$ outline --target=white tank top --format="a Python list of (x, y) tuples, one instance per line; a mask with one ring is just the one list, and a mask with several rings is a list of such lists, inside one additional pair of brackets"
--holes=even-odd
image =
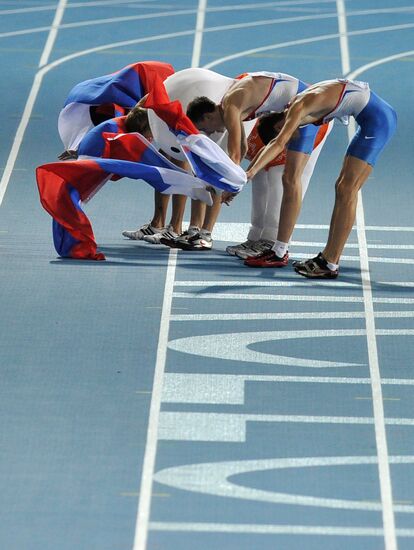
[(254, 72), (244, 74), (243, 77), (252, 76), (250, 77), (263, 76), (273, 79), (270, 84), (268, 93), (260, 105), (243, 120), (251, 120), (264, 113), (273, 112), (282, 112), (295, 95), (298, 93), (299, 81), (298, 79), (290, 75), (283, 73), (276, 73), (264, 71)]
[(339, 119), (342, 123), (347, 124), (349, 123), (349, 116), (356, 118), (368, 103), (370, 96), (370, 91), (369, 84), (365, 82), (342, 79), (335, 79), (337, 80), (325, 81), (323, 82), (340, 82), (343, 86), (338, 102), (334, 109), (325, 115), (323, 117), (318, 123), (325, 123), (335, 118)]

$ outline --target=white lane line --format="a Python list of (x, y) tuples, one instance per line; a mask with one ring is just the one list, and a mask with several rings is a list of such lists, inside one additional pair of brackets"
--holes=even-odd
[[(364, 303), (369, 369), (370, 373), (376, 445), (377, 450), (379, 479), (381, 497), (385, 550), (398, 550), (396, 533), (392, 487), (386, 429), (386, 422), (384, 410), (380, 371), (377, 344), (377, 336), (375, 323), (374, 306), (370, 274), (370, 264), (365, 227), (365, 217), (361, 189), (358, 193), (358, 201), (356, 215), (357, 232), (360, 255), (361, 275)], [(346, 24), (346, 10), (344, 0), (337, 0), (339, 26), (341, 30), (340, 46), (343, 74), (346, 75), (350, 73), (350, 65), (348, 39)], [(356, 121), (352, 118), (351, 123), (348, 127), (348, 137), (349, 143), (356, 131)]]
[[(169, 254), (169, 261), (164, 292), (164, 300), (161, 319), (160, 332), (150, 410), (141, 484), (137, 515), (133, 550), (146, 550), (147, 543), (154, 470), (157, 451), (157, 446), (163, 383), (167, 352), (172, 300), (177, 259), (177, 251), (172, 249)], [(202, 38), (202, 30), (207, 0), (199, 0), (199, 12), (196, 23), (196, 29), (192, 57), (192, 66), (198, 67), (200, 61)]]
[[(401, 245), (395, 244), (371, 244), (367, 243), (367, 249), (388, 250), (414, 250), (414, 245), (406, 244)], [(293, 246), (297, 246), (324, 247), (325, 243), (318, 242), (296, 241), (292, 241), (291, 244)], [(344, 249), (351, 248), (359, 248), (359, 243), (347, 243)]]
[[(389, 232), (414, 232), (414, 226), (387, 226), (366, 226), (366, 230), (369, 231), (382, 232), (380, 231)], [(250, 225), (249, 223), (231, 222), (219, 222), (215, 225), (219, 230), (224, 231), (229, 228), (236, 228), (241, 230), (239, 231), (248, 231)], [(294, 229), (317, 230), (324, 230), (329, 229), (329, 225), (319, 224), (297, 224)], [(353, 231), (355, 231), (357, 227), (353, 226)]]
[(344, 0), (336, 0), (337, 13), (339, 34), (339, 38), (341, 55), (342, 73), (343, 75), (347, 74), (350, 70), (350, 60), (348, 40), (347, 33), (347, 22), (345, 6)]
[(338, 288), (338, 286), (343, 287), (359, 288), (361, 283), (345, 283), (341, 282), (340, 284), (335, 281), (319, 281), (317, 282), (297, 280), (293, 281), (280, 281), (276, 279), (271, 281), (262, 281), (255, 279), (251, 280), (237, 281), (226, 280), (226, 281), (221, 280), (215, 281), (216, 280), (202, 281), (180, 280), (175, 281), (175, 286), (178, 287), (184, 286), (185, 287), (204, 287), (206, 288), (219, 286), (228, 287), (291, 287), (304, 286), (308, 287), (312, 282), (314, 287), (323, 288), (329, 287)]
[(170, 321), (170, 313), (171, 309), (173, 284), (175, 275), (177, 256), (177, 251), (171, 249), (169, 255), (160, 325), (157, 353), (150, 409), (146, 442), (141, 481), (134, 542), (133, 550), (145, 550), (147, 539), (153, 480), (153, 475), (155, 464), (158, 436), (158, 430), (164, 373), (166, 361), (167, 349)]
[[(6, 165), (0, 183), (0, 205), (2, 204), (7, 187), (17, 158), (22, 142), (42, 81), (42, 77), (39, 71), (35, 76), (21, 119), (15, 135), (10, 153), (7, 160)], [(60, 0), (56, 9), (54, 20), (41, 56), (38, 67), (41, 68), (47, 63), (57, 36), (58, 28), (63, 16), (67, 4), (67, 0)]]
[[(269, 7), (290, 6), (311, 4), (315, 4), (315, 0), (308, 0), (298, 1), (274, 2), (243, 4), (210, 8), (206, 11), (219, 11), (256, 9), (260, 7)], [(102, 1), (87, 2), (80, 2), (72, 3), (66, 7), (71, 8), (102, 6), (114, 7), (120, 4), (137, 4), (148, 3), (147, 8), (158, 8), (159, 4), (150, 5), (149, 2), (153, 2), (153, 0), (130, 0), (114, 0)], [(54, 5), (51, 5), (34, 7), (0, 10), (0, 15), (5, 15), (21, 13), (25, 13), (43, 11), (49, 11), (54, 9)], [(332, 3), (336, 0), (321, 0), (317, 3)]]
[[(281, 301), (307, 301), (312, 302), (316, 301), (323, 302), (364, 303), (364, 298), (356, 296), (331, 296), (309, 295), (291, 295), (285, 294), (281, 295), (265, 294), (225, 293), (203, 292), (199, 293), (183, 292), (174, 292), (174, 297), (178, 298), (199, 299), (205, 299), (256, 300), (260, 301), (264, 300)], [(414, 304), (414, 298), (373, 298), (374, 303), (397, 304)], [(274, 287), (277, 288), (277, 283)]]
[[(229, 314), (175, 314), (171, 315), (171, 321), (177, 321), (182, 322), (191, 321), (224, 321), (281, 320), (298, 320), (307, 319), (311, 320), (330, 319), (361, 319), (365, 318), (365, 310), (358, 312), (309, 312), (287, 313), (251, 313)], [(376, 318), (385, 318), (389, 319), (410, 318), (414, 318), (414, 311), (382, 311), (374, 313)]]
[[(304, 44), (318, 42), (340, 38), (340, 34), (338, 33), (322, 35), (307, 38), (269, 45), (237, 52), (237, 53), (220, 58), (203, 66), (205, 68), (211, 68), (218, 65), (232, 60), (266, 51), (285, 48)], [(348, 36), (360, 36), (370, 34), (407, 30), (414, 27), (414, 24), (410, 23), (408, 24), (394, 25), (348, 32)]]
[[(401, 264), (410, 265), (414, 265), (414, 259), (409, 258), (391, 257), (378, 257), (370, 256), (370, 262), (373, 263)], [(341, 257), (341, 264), (344, 261), (360, 262), (360, 256), (349, 256), (345, 255)], [(296, 258), (304, 258), (310, 256), (309, 254), (295, 253), (291, 255)]]
[[(175, 287), (201, 287), (205, 288), (228, 287), (234, 288), (239, 287), (295, 287), (330, 288), (340, 289), (341, 288), (361, 288), (361, 283), (329, 281), (296, 280), (292, 281), (279, 280), (276, 278), (272, 280), (263, 281), (252, 279), (232, 281), (233, 280), (211, 280), (205, 281), (179, 280), (174, 283)], [(408, 281), (402, 281), (398, 282), (392, 281), (376, 281), (378, 285), (390, 286), (406, 288), (414, 287), (414, 282)]]
[(193, 53), (191, 63), (191, 67), (199, 67), (202, 46), (203, 34), (204, 30), (205, 16), (207, 4), (207, 0), (199, 0), (199, 4), (197, 12), (197, 16), (195, 32), (195, 36), (193, 48)]
[[(163, 417), (171, 419), (171, 424), (177, 427), (178, 430), (185, 425), (187, 421), (196, 426), (201, 426), (202, 421), (207, 425), (217, 424), (220, 420), (227, 421), (233, 420), (237, 422), (264, 422), (279, 423), (330, 424), (365, 425), (373, 425), (375, 421), (373, 417), (331, 416), (307, 415), (289, 415), (242, 413), (210, 413), (188, 412), (175, 412), (165, 411), (161, 413)], [(385, 418), (385, 424), (395, 426), (414, 426), (414, 418), (389, 417), (391, 418)]]
[[(201, 379), (206, 387), (217, 380), (229, 380), (232, 385), (236, 385), (240, 382), (267, 382), (300, 383), (331, 384), (371, 385), (371, 378), (365, 378), (340, 377), (312, 376), (290, 376), (266, 374), (217, 374), (171, 373), (166, 374), (169, 384), (172, 379), (175, 386), (181, 381), (184, 385), (186, 378), (192, 379), (195, 377)], [(381, 380), (384, 385), (399, 386), (414, 386), (414, 379), (385, 378)]]
[(369, 261), (365, 230), (364, 231), (365, 221), (361, 195), (357, 207), (358, 238), (360, 243), (361, 275), (363, 286), (364, 305), (366, 316), (366, 325), (369, 366), (371, 380), (375, 433), (377, 450), (383, 521), (385, 546), (386, 550), (398, 550), (395, 526), (392, 487), (387, 439), (385, 426), (386, 422), (384, 410), (379, 362), (376, 337), (377, 338), (372, 291), (369, 268)]
[(409, 56), (414, 55), (414, 50), (408, 50), (410, 51), (401, 52), (397, 54), (379, 59), (375, 61), (369, 63), (358, 68), (346, 77), (350, 79), (355, 79), (358, 75), (366, 71), (379, 65), (394, 61)]
[[(119, 4), (137, 3), (137, 0), (112, 0), (108, 1), (82, 2), (73, 3), (67, 6), (67, 9), (74, 8), (85, 7), (87, 8), (95, 6), (109, 7), (113, 7)], [(23, 8), (11, 9), (0, 10), (0, 15), (24, 14), (29, 13), (44, 11), (51, 11), (55, 9), (54, 5), (49, 4), (45, 6), (27, 7)], [(140, 0), (140, 2), (145, 2), (152, 1), (154, 0)]]
[(414, 287), (414, 282), (398, 282), (392, 281), (394, 282), (388, 281), (378, 281), (377, 284), (395, 286), (407, 287), (409, 288)]
[[(357, 537), (378, 537), (383, 536), (383, 529), (379, 528), (351, 527), (319, 526), (259, 524), (203, 523), (160, 522), (159, 522), (151, 522), (150, 529), (156, 531), (186, 532), (225, 533), (276, 535), (305, 535)], [(396, 534), (400, 537), (414, 537), (414, 529), (398, 529)]]

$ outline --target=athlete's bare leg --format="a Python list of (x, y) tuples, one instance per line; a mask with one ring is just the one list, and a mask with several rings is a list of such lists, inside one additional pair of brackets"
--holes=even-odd
[(286, 159), (285, 169), (282, 177), (283, 189), (283, 194), (280, 213), (279, 227), (277, 240), (288, 244), (290, 239), (300, 212), (302, 201), (302, 184), (301, 180), (304, 169), (309, 159), (309, 155), (300, 152), (292, 151), (288, 151)]
[(338, 264), (341, 255), (346, 242), (352, 229), (355, 219), (358, 196), (358, 192), (368, 178), (372, 170), (372, 166), (364, 161), (352, 156), (346, 156), (344, 160), (343, 167), (335, 185), (335, 203), (331, 219), (329, 234), (327, 243), (322, 253), (326, 260), (334, 264)]
[(187, 197), (183, 195), (173, 195), (172, 204), (172, 213), (170, 223), (173, 229), (173, 231), (179, 235), (182, 233), (182, 225), (185, 209), (186, 201)]
[(212, 206), (207, 206), (205, 215), (204, 222), (201, 227), (205, 230), (211, 232), (213, 231), (215, 224), (220, 213), (222, 204), (221, 201), (221, 195), (217, 194), (212, 194), (213, 203)]
[(192, 200), (191, 203), (190, 226), (195, 227), (201, 228), (203, 224), (205, 216), (206, 208), (206, 203), (200, 201)]
[(163, 228), (165, 225), (166, 215), (170, 197), (169, 195), (163, 194), (158, 191), (154, 191), (154, 214), (152, 219), (150, 223), (152, 227), (159, 229)]

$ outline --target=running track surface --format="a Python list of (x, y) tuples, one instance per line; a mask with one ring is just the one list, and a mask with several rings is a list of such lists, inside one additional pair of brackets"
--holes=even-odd
[[(3, 108), (0, 160), (1, 378), (1, 547), (10, 550), (225, 550), (314, 550), (409, 550), (414, 546), (413, 279), (414, 256), (411, 188), (414, 7), (406, 0), (223, 2), (217, 0), (48, 2), (0, 0), (0, 91)], [(226, 245), (246, 239), (250, 205), (248, 188), (222, 213), (211, 252), (199, 255), (123, 240), (121, 231), (144, 223), (151, 217), (152, 191), (142, 182), (122, 181), (108, 185), (86, 207), (106, 263), (67, 261), (56, 258), (51, 241), (50, 220), (39, 204), (34, 176), (35, 166), (55, 159), (61, 148), (55, 122), (65, 96), (75, 83), (148, 58), (171, 62), (177, 70), (200, 65), (232, 76), (248, 70), (286, 71), (310, 82), (346, 75), (365, 81), (398, 110), (399, 128), (364, 189), (355, 227), (344, 253), (340, 280), (318, 283), (300, 279), (290, 270), (249, 270), (225, 253)], [(291, 249), (293, 257), (302, 258), (318, 252), (325, 242), (333, 198), (333, 186), (348, 139), (347, 129), (338, 125), (331, 133), (312, 180)]]

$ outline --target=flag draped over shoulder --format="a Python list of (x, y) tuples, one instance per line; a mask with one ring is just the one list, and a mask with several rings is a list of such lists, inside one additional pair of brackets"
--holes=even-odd
[(56, 251), (63, 257), (99, 260), (106, 259), (98, 252), (91, 224), (79, 202), (86, 202), (110, 179), (118, 179), (125, 177), (144, 180), (159, 192), (166, 194), (186, 194), (192, 198), (211, 204), (211, 197), (206, 188), (205, 182), (178, 168), (164, 157), (140, 134), (121, 134), (117, 136), (104, 133), (105, 147), (104, 155), (111, 158), (98, 158), (50, 163), (37, 167), (36, 174), (41, 204), (53, 218), (53, 238)]
[[(151, 129), (158, 147), (174, 157), (187, 159), (195, 175), (218, 189), (235, 193), (239, 192), (247, 181), (246, 175), (243, 169), (232, 161), (224, 151), (208, 137), (200, 133), (189, 118), (185, 114), (179, 101), (170, 102), (168, 95), (162, 82), (159, 82), (150, 92), (144, 106), (149, 110), (149, 121)], [(177, 152), (185, 157), (175, 156)]]
[(156, 81), (165, 79), (175, 72), (171, 64), (154, 61), (146, 61), (129, 65), (115, 73), (87, 80), (76, 85), (69, 94), (59, 116), (58, 125), (59, 134), (66, 149), (77, 149), (79, 142), (89, 129), (103, 120), (124, 115), (130, 109), (145, 95), (150, 91)]
[[(238, 165), (234, 164), (221, 148), (206, 136), (201, 134), (185, 114), (179, 101), (170, 102), (159, 72), (147, 63), (133, 65), (107, 77), (95, 84), (106, 87), (106, 91), (96, 91), (93, 99), (85, 93), (82, 97), (95, 101), (105, 101), (110, 97), (115, 100), (115, 95), (107, 95), (116, 81), (115, 89), (120, 81), (120, 73), (127, 71), (131, 84), (138, 73), (141, 86), (139, 93), (143, 93), (143, 86), (152, 86), (146, 104), (149, 113), (153, 113), (156, 120), (154, 135), (157, 146), (169, 155), (177, 151), (191, 164), (193, 174), (188, 173), (172, 163), (139, 133), (125, 133), (125, 116), (109, 119), (88, 131), (80, 142), (78, 152), (80, 158), (74, 161), (56, 162), (42, 165), (37, 168), (36, 174), (41, 204), (53, 218), (53, 241), (59, 256), (83, 259), (104, 260), (104, 255), (98, 251), (91, 224), (80, 204), (88, 201), (109, 179), (116, 180), (125, 177), (144, 180), (160, 193), (186, 195), (192, 198), (211, 204), (211, 194), (205, 189), (209, 185), (233, 192), (239, 192), (246, 181), (246, 174)], [(68, 101), (73, 100), (76, 96), (71, 94)], [(89, 86), (79, 86), (79, 91)], [(67, 106), (76, 104), (68, 102)]]
[[(100, 157), (104, 156), (105, 147), (107, 142), (104, 136), (109, 134), (113, 136), (117, 134), (125, 133), (125, 123), (126, 115), (108, 120), (90, 129), (85, 136), (84, 136), (79, 144), (78, 151), (78, 156), (82, 157), (86, 156), (91, 157)], [(133, 160), (132, 158), (128, 160)]]

